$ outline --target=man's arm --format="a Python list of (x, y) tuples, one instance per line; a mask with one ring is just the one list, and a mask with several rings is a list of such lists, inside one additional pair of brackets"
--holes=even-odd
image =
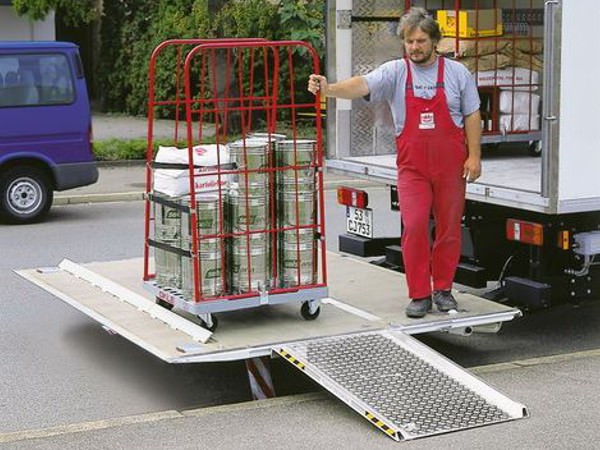
[(470, 182), (474, 181), (481, 176), (481, 118), (480, 111), (478, 110), (464, 118), (464, 126), (466, 138), (468, 154), (467, 160), (465, 162), (463, 176), (465, 178)]
[(316, 95), (320, 91), (324, 96), (346, 99), (354, 99), (363, 97), (369, 94), (369, 87), (363, 76), (357, 76), (335, 83), (329, 84), (324, 76), (313, 74), (309, 76), (308, 89), (311, 92)]

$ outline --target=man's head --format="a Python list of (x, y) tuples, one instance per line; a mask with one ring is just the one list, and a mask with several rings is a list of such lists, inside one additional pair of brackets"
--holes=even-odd
[(441, 38), (441, 34), (438, 23), (431, 17), (424, 8), (416, 7), (412, 7), (401, 19), (398, 28), (398, 33), (403, 41), (406, 54), (414, 63), (425, 65), (432, 63), (435, 59), (435, 48)]

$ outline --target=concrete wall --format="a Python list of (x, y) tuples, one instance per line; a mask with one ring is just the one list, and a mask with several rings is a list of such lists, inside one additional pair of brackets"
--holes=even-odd
[(0, 40), (55, 40), (55, 29), (54, 12), (49, 13), (47, 17), (42, 21), (32, 21), (25, 17), (19, 17), (11, 6), (0, 6)]

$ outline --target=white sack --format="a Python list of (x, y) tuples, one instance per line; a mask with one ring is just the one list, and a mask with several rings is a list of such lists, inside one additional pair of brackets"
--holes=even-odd
[(499, 98), (500, 106), (500, 112), (508, 114), (528, 114), (535, 115), (539, 113), (540, 96), (529, 92), (502, 90)]
[(509, 114), (505, 115), (500, 115), (500, 132), (505, 133), (520, 131), (535, 131), (540, 129), (540, 115), (516, 114)]
[[(230, 163), (229, 151), (225, 145), (208, 144), (193, 147), (193, 166), (202, 166), (194, 168), (194, 184), (196, 193), (214, 191), (218, 189), (219, 181), (218, 175), (200, 175), (204, 172), (216, 172), (216, 166)], [(153, 173), (153, 190), (174, 197), (190, 195), (189, 169), (155, 169)], [(188, 165), (188, 148), (166, 147), (160, 146), (155, 158), (156, 163), (171, 163)], [(220, 176), (220, 183), (222, 188), (226, 189), (230, 180), (230, 174)]]
[(539, 73), (525, 68), (516, 67), (508, 67), (508, 68), (495, 71), (493, 70), (477, 72), (477, 82), (478, 86), (496, 86), (500, 85), (500, 89), (511, 89), (518, 90), (533, 91), (537, 89), (539, 81)]

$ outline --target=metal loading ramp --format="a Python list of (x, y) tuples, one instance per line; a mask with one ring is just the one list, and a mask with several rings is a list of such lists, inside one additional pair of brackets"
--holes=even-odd
[(418, 438), (518, 419), (528, 416), (526, 407), (509, 399), (463, 369), (415, 339), (400, 331), (383, 330), (379, 331), (336, 336), (275, 346), (273, 352), (282, 357), (339, 398), (390, 437), (398, 441)]

